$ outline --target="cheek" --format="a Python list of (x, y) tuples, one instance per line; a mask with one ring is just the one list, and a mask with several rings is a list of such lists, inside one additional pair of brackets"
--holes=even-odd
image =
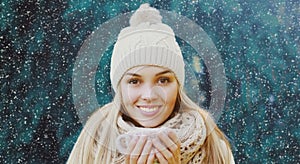
[(172, 88), (167, 88), (169, 89), (165, 90), (165, 96), (166, 94), (165, 99), (165, 101), (170, 104), (175, 104), (176, 98), (177, 100), (177, 96), (178, 90), (177, 92), (177, 87), (170, 87)]
[(169, 101), (173, 103), (174, 105), (177, 98), (177, 91), (173, 90), (170, 95), (169, 97)]
[(138, 92), (135, 91), (127, 87), (122, 87), (122, 90), (121, 90), (123, 102), (126, 104), (130, 104), (135, 102), (136, 100), (137, 102), (138, 96)]

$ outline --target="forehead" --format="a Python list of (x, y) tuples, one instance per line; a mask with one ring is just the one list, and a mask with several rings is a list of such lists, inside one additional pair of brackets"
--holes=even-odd
[(137, 66), (130, 69), (125, 73), (129, 73), (134, 74), (145, 73), (157, 73), (166, 71), (170, 71), (169, 69), (164, 67), (152, 65), (143, 65), (141, 66)]

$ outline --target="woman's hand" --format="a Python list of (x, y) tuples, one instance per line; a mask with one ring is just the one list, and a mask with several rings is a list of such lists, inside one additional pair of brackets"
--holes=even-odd
[(158, 160), (160, 164), (176, 164), (180, 163), (180, 156), (181, 158), (180, 149), (180, 141), (175, 133), (176, 132), (170, 131), (166, 132), (168, 133), (162, 132), (159, 133), (157, 138), (152, 141), (155, 149), (155, 156), (157, 160)]
[(125, 163), (128, 164), (153, 164), (155, 156), (155, 155), (152, 149), (152, 144), (151, 140), (147, 139), (147, 136), (139, 136), (141, 137), (135, 136), (130, 142), (128, 147), (127, 152), (129, 152), (125, 157)]

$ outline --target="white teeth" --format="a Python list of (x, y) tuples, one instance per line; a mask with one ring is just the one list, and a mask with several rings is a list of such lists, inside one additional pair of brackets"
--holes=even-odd
[(148, 112), (152, 112), (157, 110), (159, 108), (157, 107), (149, 108), (143, 107), (139, 107), (139, 109), (141, 109), (143, 111)]

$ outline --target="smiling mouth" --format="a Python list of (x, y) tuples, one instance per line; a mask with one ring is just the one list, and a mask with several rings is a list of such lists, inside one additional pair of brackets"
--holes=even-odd
[(137, 106), (139, 109), (145, 112), (153, 112), (158, 110), (160, 106)]

